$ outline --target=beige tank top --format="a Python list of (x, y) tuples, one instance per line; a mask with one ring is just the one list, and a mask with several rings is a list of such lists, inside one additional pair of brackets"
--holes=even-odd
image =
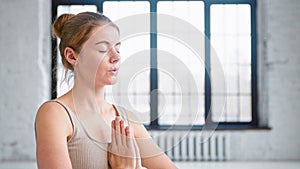
[[(105, 143), (106, 142), (100, 142), (96, 140), (89, 136), (84, 127), (77, 118), (70, 108), (63, 103), (57, 100), (53, 100), (63, 106), (68, 114), (73, 125), (73, 134), (67, 143), (69, 155), (72, 165), (72, 169), (111, 169), (111, 168), (108, 162), (107, 153), (108, 146), (109, 142)], [(126, 111), (123, 107), (113, 106), (116, 108), (118, 115), (123, 116), (123, 119), (127, 119), (127, 115)], [(105, 132), (107, 131), (102, 131)]]

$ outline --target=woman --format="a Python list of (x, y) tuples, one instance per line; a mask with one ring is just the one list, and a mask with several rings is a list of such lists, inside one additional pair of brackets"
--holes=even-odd
[(108, 168), (117, 169), (131, 169), (140, 168), (157, 169), (162, 168), (171, 169), (176, 167), (171, 161), (157, 146), (152, 140), (150, 136), (142, 124), (138, 122), (134, 114), (119, 106), (112, 105), (104, 100), (104, 86), (116, 83), (116, 78), (120, 64), (119, 47), (120, 49), (119, 32), (118, 27), (110, 21), (110, 19), (100, 13), (85, 12), (76, 15), (70, 14), (64, 14), (55, 20), (53, 27), (53, 31), (56, 37), (62, 39), (59, 46), (63, 64), (66, 69), (74, 72), (74, 86), (70, 91), (58, 98), (44, 103), (38, 110), (35, 123), (36, 127), (37, 157), (38, 169), (48, 168), (63, 169), (104, 169)]

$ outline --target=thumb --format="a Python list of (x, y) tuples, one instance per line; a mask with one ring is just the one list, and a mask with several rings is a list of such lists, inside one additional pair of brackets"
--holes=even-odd
[(137, 168), (142, 168), (141, 159), (140, 152), (137, 144), (135, 139), (133, 139), (133, 142), (135, 150), (135, 155)]

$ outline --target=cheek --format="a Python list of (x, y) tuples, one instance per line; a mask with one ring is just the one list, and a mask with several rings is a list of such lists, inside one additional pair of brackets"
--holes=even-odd
[(103, 63), (103, 62), (99, 64), (97, 68), (97, 76), (102, 76), (100, 75), (104, 74), (104, 69), (103, 65), (104, 67)]
[(96, 70), (97, 68), (97, 75), (99, 76), (100, 75), (104, 75), (106, 72), (108, 68), (107, 65), (107, 57), (105, 57), (100, 60), (102, 61), (98, 61), (98, 64)]
[(95, 79), (95, 75), (98, 74), (99, 70), (101, 70), (103, 66), (103, 63), (104, 55), (97, 54), (94, 52), (95, 53), (91, 53), (84, 55), (81, 56), (81, 60), (80, 63), (81, 63), (79, 67), (81, 73), (86, 77), (87, 77), (92, 80), (94, 77)]
[(93, 69), (93, 70), (97, 71), (98, 69), (102, 67), (103, 58), (97, 57), (93, 58), (92, 58), (89, 60), (90, 64), (89, 64)]

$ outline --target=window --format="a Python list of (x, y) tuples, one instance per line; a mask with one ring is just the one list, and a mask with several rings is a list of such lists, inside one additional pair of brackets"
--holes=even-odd
[[(190, 48), (189, 42), (193, 42), (193, 36), (197, 33), (192, 33), (187, 27), (194, 27), (204, 35), (204, 5), (203, 1), (158, 1), (157, 6), (157, 13), (159, 14), (157, 17), (157, 51), (157, 66), (159, 70), (162, 69), (165, 71), (158, 71), (158, 89), (164, 97), (158, 97), (160, 98), (164, 98), (164, 100), (159, 99), (159, 104), (165, 104), (165, 109), (159, 111), (159, 124), (164, 125), (202, 125), (205, 123), (204, 96), (204, 77), (205, 73), (204, 60), (198, 59)], [(196, 41), (200, 48), (204, 48), (204, 39), (199, 37)], [(184, 23), (180, 24), (180, 19), (187, 22), (188, 24)], [(198, 100), (198, 104), (193, 103), (192, 100)], [(187, 38), (181, 39), (183, 38), (177, 34), (181, 34)], [(204, 50), (202, 50), (200, 55), (204, 56)], [(163, 51), (167, 51), (170, 55), (166, 55)], [(169, 18), (168, 16), (171, 16), (175, 18)], [(177, 30), (173, 28), (177, 26)], [(165, 36), (167, 32), (169, 36)]]
[[(152, 129), (161, 129), (172, 128), (185, 129), (189, 128), (196, 129), (201, 129), (206, 123), (218, 125), (218, 128), (246, 128), (257, 127), (258, 122), (257, 115), (257, 97), (256, 56), (255, 7), (255, 0), (232, 0), (224, 1), (220, 0), (176, 1), (161, 1), (157, 0), (143, 1), (105, 1), (87, 0), (83, 2), (76, 0), (69, 1), (63, 0), (52, 0), (53, 19), (63, 12), (77, 13), (81, 11), (98, 11), (105, 14), (120, 26), (122, 46), (121, 48), (122, 64), (127, 73), (120, 77), (118, 84), (107, 88), (105, 97), (110, 101), (122, 105), (127, 105), (137, 112), (145, 126)], [(62, 68), (58, 67), (57, 71), (52, 74), (52, 97), (54, 98), (64, 92), (66, 88), (61, 87)], [(59, 62), (55, 50), (57, 42), (53, 39), (53, 67)], [(220, 71), (225, 80), (224, 84), (219, 80)], [(131, 25), (126, 25), (126, 20), (130, 20)], [(224, 107), (219, 106), (223, 99)], [(133, 36), (126, 34), (129, 30)], [(218, 86), (224, 85), (224, 90)], [(193, 42), (195, 46), (189, 45)], [(148, 30), (143, 32), (139, 30)], [(196, 50), (192, 48), (196, 46)]]
[[(215, 4), (210, 7), (211, 27), (210, 32), (211, 34), (210, 39), (212, 46), (216, 51), (224, 70), (226, 82), (226, 86), (225, 93), (220, 93), (217, 88), (212, 88), (212, 99), (225, 95), (227, 96), (224, 114), (220, 120), (227, 122), (251, 122), (251, 28), (250, 5), (246, 4)], [(212, 72), (214, 72), (214, 65), (211, 65)], [(216, 120), (213, 113), (213, 120), (216, 121)]]

